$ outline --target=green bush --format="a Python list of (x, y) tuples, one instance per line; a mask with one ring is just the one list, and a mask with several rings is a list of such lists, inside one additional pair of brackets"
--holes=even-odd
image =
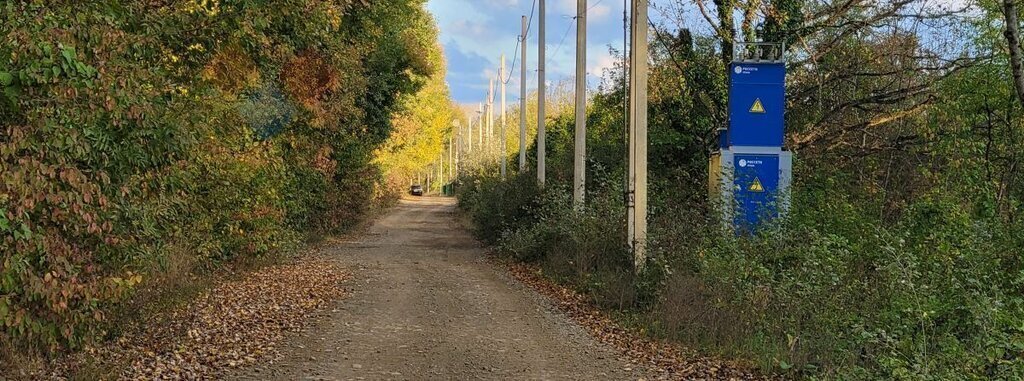
[(524, 173), (504, 182), (492, 177), (480, 176), (460, 193), (460, 204), (472, 217), (478, 236), (496, 244), (499, 254), (521, 261), (539, 264), (549, 275), (560, 281), (574, 286), (590, 295), (595, 302), (604, 306), (628, 309), (652, 303), (654, 299), (660, 271), (652, 271), (638, 279), (633, 270), (633, 259), (625, 243), (625, 209), (618, 191), (596, 192), (585, 208), (574, 210), (570, 190), (566, 183), (551, 183), (542, 191), (537, 191), (534, 174)]
[[(574, 213), (567, 186), (551, 185), (529, 202), (508, 193), (528, 187), (507, 187), (494, 179), (477, 179), (478, 186), (460, 200), (479, 225), (504, 231), (497, 241), (499, 253), (518, 260), (539, 263), (549, 276), (588, 294), (600, 306), (631, 313), (654, 334), (680, 340), (719, 352), (751, 358), (765, 367), (813, 378), (840, 379), (1016, 379), (1024, 376), (1024, 301), (1021, 290), (1024, 273), (1017, 249), (1024, 247), (1020, 230), (999, 220), (974, 219), (960, 204), (938, 193), (920, 198), (898, 221), (888, 222), (857, 211), (856, 203), (841, 195), (798, 188), (793, 210), (785, 221), (748, 238), (721, 231), (721, 225), (698, 208), (664, 207), (653, 221), (651, 254), (659, 259), (649, 267), (655, 270), (641, 278), (632, 276), (632, 261), (625, 247), (623, 209), (616, 192), (596, 191), (584, 211)], [(516, 200), (527, 218), (500, 222), (509, 205), (503, 200)]]
[[(720, 307), (742, 312), (740, 324), (747, 327), (748, 336), (731, 343), (768, 364), (840, 378), (948, 379), (977, 378), (1016, 379), (1023, 370), (1020, 326), (1024, 321), (1019, 284), (1014, 284), (1022, 269), (1009, 248), (1020, 247), (1019, 237), (1012, 237), (1012, 228), (1000, 222), (975, 220), (956, 203), (934, 196), (917, 201), (900, 221), (890, 225), (857, 213), (827, 213), (831, 210), (850, 210), (854, 206), (836, 194), (818, 199), (800, 197), (788, 222), (752, 238), (716, 237), (692, 259), (700, 264), (696, 276), (717, 295), (727, 296)], [(714, 327), (689, 327), (700, 330)]]
[(472, 218), (478, 236), (488, 242), (497, 243), (503, 233), (512, 227), (530, 225), (537, 218), (536, 209), (540, 193), (533, 176), (529, 173), (523, 173), (512, 176), (509, 180), (504, 182), (490, 176), (474, 176), (462, 180), (463, 185), (457, 188), (461, 208), (467, 211)]
[(278, 1), (211, 1), (157, 2), (130, 0), (113, 2), (19, 1), (0, 4), (0, 56), (6, 57), (0, 64), (0, 355), (10, 349), (50, 352), (77, 347), (108, 332), (106, 313), (140, 287), (160, 287), (147, 281), (166, 268), (184, 265), (200, 271), (233, 260), (287, 253), (307, 234), (346, 228), (357, 222), (380, 191), (381, 175), (371, 159), (391, 133), (390, 117), (400, 110), (401, 97), (416, 93), (426, 78), (442, 72), (443, 62), (426, 61), (440, 58), (435, 27), (422, 1), (374, 2), (294, 0)]

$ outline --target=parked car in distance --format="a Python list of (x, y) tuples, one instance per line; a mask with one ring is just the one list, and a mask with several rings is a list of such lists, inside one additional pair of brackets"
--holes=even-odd
[(410, 189), (410, 194), (416, 196), (423, 196), (424, 190), (423, 192), (423, 187), (420, 185), (412, 185)]

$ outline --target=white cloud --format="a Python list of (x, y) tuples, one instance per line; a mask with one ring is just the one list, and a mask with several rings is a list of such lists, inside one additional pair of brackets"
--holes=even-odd
[(607, 17), (612, 13), (612, 7), (605, 5), (596, 5), (589, 10), (588, 15), (591, 21), (598, 21), (603, 20)]
[[(487, 61), (486, 65), (477, 60), (467, 67), (467, 61), (449, 62), (449, 68), (458, 67), (458, 71), (450, 70), (449, 76), (460, 101), (468, 102), (474, 99), (482, 99), (486, 92), (488, 80), (496, 73), (500, 54), (506, 54), (509, 66), (518, 52), (514, 51), (520, 30), (520, 14), (528, 15), (535, 0), (429, 0), (428, 7), (438, 20), (442, 41), (452, 52), (447, 53), (460, 52), (459, 58), (481, 58)], [(576, 14), (576, 0), (548, 0), (547, 17), (547, 80), (554, 83), (573, 77), (575, 69), (575, 23), (571, 16)], [(621, 46), (621, 21), (615, 16), (622, 13), (621, 0), (589, 0), (588, 36), (588, 72), (591, 77), (600, 77), (603, 69), (612, 66), (614, 62), (607, 52), (607, 45)], [(537, 50), (537, 21), (536, 14), (530, 34), (527, 71), (529, 89), (536, 88)], [(518, 99), (521, 63), (516, 63), (508, 88), (510, 99)], [(558, 48), (564, 34), (565, 40)]]
[(479, 77), (485, 85), (487, 84), (490, 79), (496, 78), (497, 74), (497, 70), (489, 68), (484, 68), (481, 72)]
[(935, 12), (954, 11), (962, 10), (966, 9), (977, 10), (978, 6), (977, 1), (973, 0), (925, 0), (925, 4), (923, 8), (927, 11)]
[[(550, 12), (553, 10), (549, 8), (549, 17), (558, 17), (565, 16), (574, 17), (577, 13), (577, 0), (558, 0), (558, 2), (554, 8), (554, 13)], [(588, 0), (588, 12), (587, 14), (591, 20), (602, 20), (612, 13), (613, 10), (611, 6), (598, 2), (601, 0)]]
[(501, 7), (518, 7), (521, 1), (517, 0), (487, 0), (486, 3), (487, 3)]
[(571, 15), (576, 13), (577, 0), (558, 0), (555, 8), (558, 12), (562, 12), (566, 14)]
[(451, 23), (450, 33), (460, 36), (476, 38), (489, 34), (489, 28), (484, 23), (465, 20), (458, 20)]
[(589, 63), (587, 71), (591, 75), (599, 77), (604, 73), (604, 69), (613, 69), (618, 60), (606, 50), (603, 50), (595, 56), (591, 56), (589, 59)]

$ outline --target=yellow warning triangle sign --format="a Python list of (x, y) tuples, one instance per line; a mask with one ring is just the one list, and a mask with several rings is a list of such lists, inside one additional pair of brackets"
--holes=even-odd
[(767, 112), (766, 111), (760, 98), (756, 99), (750, 110), (751, 113), (763, 114)]
[(750, 186), (748, 190), (751, 192), (761, 193), (765, 191), (765, 190), (762, 184), (759, 179), (760, 178), (755, 177), (753, 182)]

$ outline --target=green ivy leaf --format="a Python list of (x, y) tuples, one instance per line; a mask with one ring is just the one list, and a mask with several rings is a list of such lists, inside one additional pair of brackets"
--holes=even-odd
[(17, 108), (17, 101), (21, 93), (20, 88), (12, 86), (11, 87), (7, 87), (3, 89), (4, 95), (8, 97), (12, 104)]
[(0, 85), (4, 86), (5, 87), (13, 85), (14, 77), (11, 73), (7, 72), (0, 71)]
[(61, 50), (61, 54), (65, 60), (69, 63), (73, 63), (75, 61), (76, 53), (74, 48), (66, 47)]

